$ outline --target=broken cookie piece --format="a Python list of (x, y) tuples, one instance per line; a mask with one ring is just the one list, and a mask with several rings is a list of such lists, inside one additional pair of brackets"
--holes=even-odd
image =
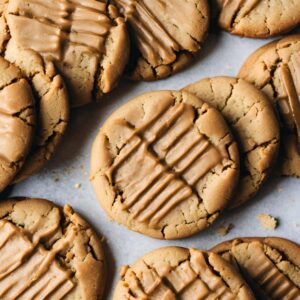
[(0, 192), (2, 192), (13, 180), (22, 167), (29, 152), (34, 136), (36, 122), (35, 111), (35, 100), (30, 85), (21, 73), (20, 69), (15, 66), (0, 56), (0, 95), (1, 99), (0, 104), (0, 128), (1, 126), (0, 143), (1, 147), (0, 160), (1, 167), (0, 172)]
[(238, 192), (229, 205), (230, 208), (235, 208), (248, 201), (256, 194), (271, 173), (273, 167), (276, 162), (280, 144), (280, 131), (275, 112), (268, 98), (259, 90), (252, 85), (241, 79), (230, 77), (214, 77), (204, 79), (187, 86), (183, 90), (193, 94), (216, 108), (220, 111), (231, 128), (237, 140), (241, 156), (241, 171)]
[(126, 225), (130, 229), (159, 239), (174, 239), (189, 236), (209, 226), (219, 215), (220, 211), (224, 210), (233, 195), (239, 176), (239, 157), (236, 144), (222, 115), (215, 109), (195, 96), (186, 92), (168, 91), (159, 91), (144, 94), (128, 102), (112, 114), (105, 122), (94, 142), (92, 150), (91, 167), (91, 180), (99, 201), (110, 217), (119, 223)]
[(226, 236), (232, 229), (234, 227), (233, 224), (228, 224), (226, 225), (222, 225), (217, 229), (217, 233), (222, 237)]
[(261, 225), (264, 229), (273, 230), (275, 230), (277, 228), (278, 224), (278, 220), (270, 215), (266, 214), (259, 214), (258, 216), (257, 214), (257, 219), (260, 221)]
[(239, 270), (253, 290), (257, 299), (268, 299), (272, 300), (283, 299), (300, 299), (300, 246), (288, 240), (281, 238), (272, 237), (270, 238), (240, 238), (222, 243), (213, 248), (212, 251), (220, 255)]
[(23, 198), (21, 199), (12, 199), (1, 201), (0, 206), (0, 299), (70, 299), (97, 300), (101, 299), (105, 284), (106, 272), (104, 254), (100, 240), (95, 233), (81, 216), (73, 211), (71, 207), (67, 205), (62, 208), (55, 205), (49, 200)]
[(251, 290), (242, 277), (233, 267), (218, 255), (208, 252), (198, 250), (175, 247), (164, 247), (148, 253), (131, 266), (122, 267), (121, 278), (114, 292), (113, 300), (138, 299), (150, 299), (154, 300), (169, 299), (179, 299), (183, 300), (202, 299), (237, 299), (250, 300), (255, 299)]

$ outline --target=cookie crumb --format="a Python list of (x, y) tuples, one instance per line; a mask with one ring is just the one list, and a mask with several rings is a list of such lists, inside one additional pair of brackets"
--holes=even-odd
[(85, 176), (88, 176), (88, 172), (86, 170), (84, 165), (80, 165), (80, 168), (82, 172)]
[(261, 225), (264, 229), (273, 230), (275, 230), (277, 228), (278, 224), (278, 219), (274, 218), (274, 217), (268, 214), (259, 214), (258, 216), (257, 214), (257, 219), (260, 221)]
[(77, 189), (79, 189), (81, 187), (81, 183), (77, 183), (73, 186)]
[(59, 182), (60, 180), (60, 178), (59, 177), (55, 177), (53, 178), (54, 182)]
[(232, 229), (233, 228), (233, 224), (230, 224), (226, 225), (222, 225), (217, 229), (217, 233), (221, 236), (223, 237), (229, 233)]

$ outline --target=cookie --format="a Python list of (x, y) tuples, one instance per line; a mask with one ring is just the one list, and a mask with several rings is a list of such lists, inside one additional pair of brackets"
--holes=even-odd
[(111, 218), (133, 230), (159, 239), (174, 239), (189, 236), (209, 226), (226, 206), (231, 198), (239, 176), (239, 159), (237, 147), (227, 126), (220, 113), (209, 105), (192, 95), (184, 92), (166, 91), (159, 91), (144, 94), (127, 103), (116, 111), (108, 118), (95, 139), (92, 150), (91, 167), (91, 179), (94, 189), (101, 204)]
[(37, 0), (9, 0), (5, 12), (5, 18), (2, 18), (2, 23), (6, 22), (1, 29), (3, 41), (2, 46), (7, 52), (14, 48), (29, 49), (38, 52), (45, 61), (52, 61), (63, 76), (68, 87), (72, 106), (80, 106), (101, 98), (105, 94), (110, 92), (117, 83), (127, 62), (129, 49), (127, 32), (123, 19), (118, 16), (116, 9), (113, 5), (107, 4), (105, 0), (90, 0), (86, 1), (68, 0), (47, 1)]
[(232, 200), (230, 206), (231, 208), (236, 207), (244, 203), (250, 199), (255, 195), (267, 178), (276, 160), (279, 148), (280, 130), (276, 116), (271, 104), (265, 95), (250, 84), (241, 79), (229, 77), (215, 77), (201, 80), (186, 87), (184, 90), (195, 95), (221, 111), (227, 122), (231, 127), (239, 145), (241, 158), (241, 168), (240, 181), (237, 190), (238, 192)]
[(240, 71), (239, 76), (252, 83), (258, 88), (262, 90), (272, 101), (279, 114), (282, 127), (282, 141), (283, 155), (280, 164), (281, 174), (288, 176), (300, 176), (300, 101), (300, 34), (296, 35), (292, 35), (266, 45), (254, 52), (243, 65)]
[(217, 0), (220, 11), (219, 18), (219, 26), (223, 29), (233, 34), (246, 37), (261, 38), (269, 37), (289, 31), (296, 27), (300, 22), (300, 2), (296, 1), (284, 0), (280, 1), (274, 0), (252, 0), (248, 1), (244, 0)]
[(244, 275), (248, 282), (252, 287), (256, 295), (257, 299), (300, 299), (300, 246), (288, 240), (281, 238), (272, 238), (243, 238), (225, 242), (216, 246), (211, 250), (221, 255), (239, 269)]
[(205, 39), (207, 33), (209, 22), (209, 10), (207, 0), (195, 0), (191, 1), (179, 0), (113, 0), (128, 23), (132, 42), (131, 53), (127, 70), (127, 76), (133, 80), (146, 80), (148, 81), (165, 78), (179, 71), (188, 65), (195, 53), (199, 51)]
[(255, 299), (250, 288), (234, 268), (218, 255), (208, 252), (193, 249), (189, 249), (177, 247), (166, 247), (158, 249), (147, 254), (131, 266), (124, 266), (121, 272), (121, 279), (117, 285), (114, 293), (113, 300), (138, 299), (151, 299), (155, 300), (170, 299), (192, 300), (201, 299)]
[[(10, 35), (14, 33), (14, 29), (9, 27), (6, 22), (3, 12), (5, 6), (0, 6), (0, 51), (8, 61), (19, 67), (24, 75), (25, 75), (33, 90), (36, 102), (37, 116), (37, 136), (30, 154), (24, 166), (15, 181), (18, 182), (38, 172), (51, 157), (66, 130), (69, 116), (69, 103), (68, 94), (63, 79), (57, 73), (52, 63), (44, 61), (38, 53), (30, 49), (22, 49), (17, 46), (15, 38)], [(17, 3), (10, 1), (8, 7), (22, 3), (27, 6), (27, 2), (21, 1)], [(32, 27), (30, 27), (31, 38), (35, 36)], [(16, 16), (12, 16), (12, 20), (15, 20)], [(8, 15), (7, 21), (11, 19)], [(32, 40), (28, 38), (28, 41)]]
[(106, 270), (102, 246), (96, 234), (84, 220), (66, 204), (63, 209), (46, 200), (26, 198), (22, 199), (11, 199), (0, 202), (0, 299), (70, 299), (96, 300), (101, 299), (104, 287)]
[(35, 101), (29, 83), (24, 78), (19, 69), (0, 56), (0, 96), (1, 100), (0, 105), (0, 146), (1, 144), (0, 161), (1, 166), (0, 173), (0, 192), (2, 192), (12, 181), (23, 165), (32, 143), (34, 137), (35, 115), (34, 105)]

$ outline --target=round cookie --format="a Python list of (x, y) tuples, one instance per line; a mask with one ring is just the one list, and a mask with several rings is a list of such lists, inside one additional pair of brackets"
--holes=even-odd
[(207, 227), (214, 221), (229, 202), (234, 191), (239, 175), (239, 160), (237, 146), (224, 120), (219, 112), (198, 98), (185, 92), (165, 91), (158, 91), (141, 95), (121, 107), (108, 118), (94, 141), (91, 160), (91, 179), (94, 189), (101, 204), (111, 218), (133, 230), (159, 239), (174, 239), (189, 236)]
[(211, 249), (220, 255), (237, 268), (244, 276), (253, 290), (257, 299), (300, 299), (300, 246), (286, 239), (274, 237), (269, 238), (240, 238), (230, 241), (222, 243)]
[(22, 75), (20, 70), (0, 56), (0, 135), (0, 163), (1, 167), (0, 172), (0, 192), (2, 192), (12, 181), (23, 165), (32, 143), (34, 135), (35, 117), (34, 105), (35, 103), (31, 88), (27, 81)]
[(264, 38), (284, 33), (293, 29), (300, 23), (300, 2), (296, 1), (284, 0), (280, 1), (274, 0), (252, 0), (248, 1), (242, 0), (217, 0), (220, 12), (219, 17), (219, 26), (223, 29), (237, 35), (256, 38)]
[(269, 175), (276, 160), (279, 148), (279, 142), (280, 132), (278, 122), (272, 106), (266, 96), (252, 85), (240, 79), (229, 77), (215, 77), (201, 80), (186, 87), (184, 90), (193, 94), (220, 110), (233, 131), (239, 145), (241, 158), (241, 168), (240, 181), (237, 189), (238, 193), (234, 197), (229, 205), (231, 208), (236, 207), (247, 201), (254, 196)]
[(281, 174), (288, 176), (300, 176), (300, 111), (300, 34), (289, 36), (280, 40), (267, 44), (253, 53), (244, 64), (240, 71), (239, 76), (252, 83), (258, 88), (262, 90), (272, 101), (279, 113), (282, 127), (282, 138), (283, 158), (280, 162)]
[(255, 299), (250, 288), (239, 274), (234, 268), (218, 255), (211, 252), (207, 252), (194, 249), (189, 249), (177, 247), (164, 247), (148, 253), (131, 266), (124, 266), (121, 272), (121, 279), (117, 285), (114, 293), (113, 300), (138, 299), (150, 299), (154, 300), (171, 299), (191, 300), (202, 299), (235, 299), (246, 300)]
[(199, 51), (204, 41), (207, 34), (209, 23), (209, 9), (207, 0), (195, 0), (191, 1), (179, 0), (113, 0), (128, 23), (132, 42), (131, 51), (127, 73), (128, 77), (133, 80), (146, 80), (148, 81), (165, 78), (179, 71), (188, 65), (195, 53)]
[[(33, 90), (36, 102), (37, 116), (37, 127), (36, 138), (30, 153), (22, 169), (15, 180), (16, 183), (38, 172), (51, 157), (66, 130), (69, 117), (69, 102), (66, 88), (61, 76), (57, 74), (53, 64), (44, 60), (38, 53), (30, 49), (24, 49), (17, 47), (15, 39), (10, 35), (15, 31), (7, 26), (3, 12), (4, 6), (0, 6), (0, 50), (4, 57), (9, 61), (20, 68), (22, 72), (27, 78)], [(16, 2), (12, 1), (11, 0), (10, 5)], [(31, 28), (31, 36), (34, 36)], [(20, 1), (24, 4), (28, 2)]]
[(11, 47), (34, 50), (40, 54), (45, 61), (52, 61), (66, 82), (70, 95), (71, 106), (80, 106), (99, 99), (114, 88), (118, 81), (128, 60), (129, 50), (129, 43), (125, 24), (123, 19), (118, 16), (116, 8), (105, 0), (90, 0), (86, 1), (68, 0), (49, 1), (37, 0), (9, 0), (5, 12), (5, 16), (0, 23), (3, 22), (2, 37), (8, 45), (2, 44), (6, 51)]
[(46, 200), (26, 198), (22, 199), (11, 199), (0, 202), (0, 298), (5, 299), (58, 299), (71, 300), (75, 299), (90, 300), (98, 300), (102, 298), (105, 283), (106, 271), (103, 251), (100, 241), (95, 233), (80, 215), (74, 212), (70, 206), (65, 205), (63, 209)]

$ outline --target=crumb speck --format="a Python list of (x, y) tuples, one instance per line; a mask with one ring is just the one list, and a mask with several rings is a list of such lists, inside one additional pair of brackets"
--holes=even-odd
[(267, 214), (259, 214), (258, 216), (257, 214), (257, 219), (260, 221), (261, 225), (264, 229), (273, 230), (275, 230), (278, 226), (278, 220), (272, 216)]
[(223, 237), (229, 233), (232, 229), (233, 228), (233, 224), (230, 224), (226, 225), (222, 225), (217, 229), (217, 233), (221, 236)]
[(73, 186), (77, 189), (79, 189), (81, 187), (81, 183), (77, 183)]
[(82, 172), (85, 176), (88, 176), (88, 172), (86, 170), (84, 165), (80, 165), (80, 168)]

